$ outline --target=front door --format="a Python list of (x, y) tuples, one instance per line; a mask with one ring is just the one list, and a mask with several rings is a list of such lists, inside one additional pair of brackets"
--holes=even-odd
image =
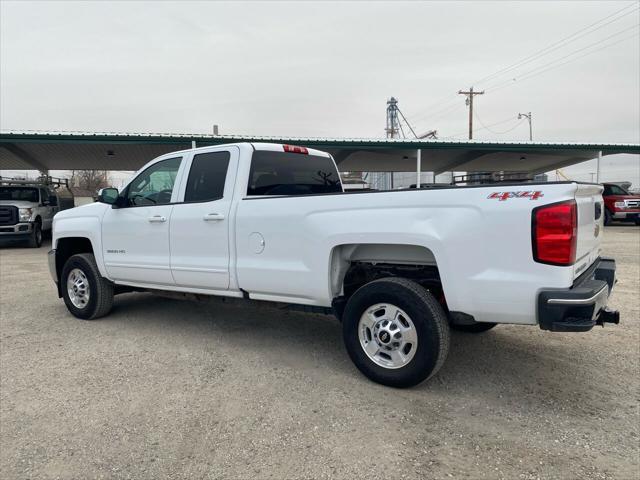
[(225, 290), (229, 288), (230, 277), (229, 264), (229, 247), (230, 211), (238, 162), (239, 150), (235, 147), (201, 153), (196, 153), (191, 160), (189, 172), (183, 175), (187, 180), (184, 186), (183, 201), (174, 205), (170, 226), (171, 268), (176, 284), (181, 287), (214, 290)]
[(175, 285), (170, 268), (169, 227), (173, 206), (174, 187), (182, 159), (180, 156), (160, 160), (151, 165), (142, 172), (130, 183), (122, 194), (124, 198), (123, 205), (119, 208), (108, 209), (103, 218), (102, 225), (102, 236), (105, 266), (111, 278), (121, 282), (163, 285)]

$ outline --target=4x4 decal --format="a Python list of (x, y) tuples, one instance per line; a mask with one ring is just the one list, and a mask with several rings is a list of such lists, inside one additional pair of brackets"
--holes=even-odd
[(491, 199), (497, 199), (500, 201), (505, 201), (510, 198), (528, 198), (531, 200), (536, 200), (544, 196), (542, 191), (517, 191), (513, 192), (493, 192), (486, 198)]

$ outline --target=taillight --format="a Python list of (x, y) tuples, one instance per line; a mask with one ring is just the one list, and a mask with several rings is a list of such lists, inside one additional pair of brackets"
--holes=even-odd
[(293, 153), (304, 154), (308, 154), (308, 149), (305, 147), (290, 145), (284, 144), (286, 145), (283, 145), (284, 152)]
[(567, 266), (575, 264), (576, 254), (577, 232), (577, 208), (575, 200), (553, 204), (533, 209), (532, 226), (532, 237), (533, 257), (536, 262), (561, 266)]

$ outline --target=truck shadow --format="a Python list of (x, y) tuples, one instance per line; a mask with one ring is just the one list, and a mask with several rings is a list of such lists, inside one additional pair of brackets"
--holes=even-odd
[[(600, 380), (608, 375), (598, 363), (597, 352), (587, 350), (575, 335), (543, 332), (534, 327), (522, 326), (498, 326), (491, 331), (481, 334), (452, 333), (449, 355), (441, 372), (428, 381), (411, 389), (394, 391), (400, 396), (424, 400), (425, 396), (463, 396), (480, 405), (497, 405), (505, 399), (517, 400), (519, 407), (533, 409), (566, 408), (576, 415), (592, 414), (609, 408), (611, 385)], [(134, 327), (137, 332), (142, 327), (156, 335), (179, 336), (183, 345), (203, 338), (211, 340), (211, 348), (230, 349), (264, 361), (265, 368), (290, 368), (317, 384), (331, 382), (331, 376), (343, 376), (341, 383), (358, 384), (360, 389), (379, 391), (386, 388), (369, 381), (356, 370), (344, 349), (340, 324), (333, 317), (298, 313), (274, 309), (191, 302), (161, 298), (146, 294), (127, 294), (117, 297), (113, 313), (99, 322), (119, 322), (124, 330)], [(593, 400), (577, 405), (576, 398)]]

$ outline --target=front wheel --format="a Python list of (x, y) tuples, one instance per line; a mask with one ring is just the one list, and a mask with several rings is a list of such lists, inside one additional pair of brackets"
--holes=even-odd
[(79, 319), (89, 320), (107, 315), (112, 307), (114, 292), (113, 284), (101, 276), (93, 255), (89, 253), (72, 255), (65, 263), (60, 280), (64, 302), (71, 313)]
[(347, 302), (343, 317), (343, 338), (350, 357), (359, 370), (370, 379), (384, 385), (402, 388), (416, 385), (434, 375), (441, 367), (447, 355), (449, 346), (449, 326), (445, 312), (432, 294), (415, 282), (402, 278), (390, 277), (373, 281), (358, 289)]
[(42, 244), (42, 238), (43, 240), (41, 224), (37, 221), (33, 224), (33, 228), (28, 241), (30, 248), (39, 248)]

